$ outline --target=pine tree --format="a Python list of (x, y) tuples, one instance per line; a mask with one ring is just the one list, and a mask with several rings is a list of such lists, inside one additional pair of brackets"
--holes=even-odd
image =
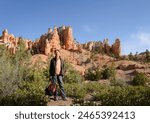
[(129, 60), (133, 60), (133, 54), (130, 52), (129, 56), (128, 54)]

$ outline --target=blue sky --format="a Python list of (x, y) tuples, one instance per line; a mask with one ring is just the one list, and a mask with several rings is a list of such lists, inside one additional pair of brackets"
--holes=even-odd
[(136, 52), (142, 52), (146, 50), (146, 49), (150, 49), (150, 0), (0, 0), (0, 31), (6, 28), (12, 33), (16, 36), (21, 36), (30, 39), (34, 40), (40, 37), (40, 35), (45, 33), (49, 27), (53, 28), (55, 25), (58, 26), (67, 25), (72, 27), (74, 36), (79, 42), (83, 43), (87, 41), (95, 41), (101, 40), (102, 42), (104, 38), (108, 38), (111, 44), (114, 42), (115, 38), (119, 38), (122, 42), (122, 54), (127, 54), (131, 52), (135, 53)]

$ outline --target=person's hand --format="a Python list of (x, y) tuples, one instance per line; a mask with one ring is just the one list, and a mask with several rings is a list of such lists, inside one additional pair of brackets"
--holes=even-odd
[(52, 80), (52, 76), (50, 76), (49, 80), (51, 81)]

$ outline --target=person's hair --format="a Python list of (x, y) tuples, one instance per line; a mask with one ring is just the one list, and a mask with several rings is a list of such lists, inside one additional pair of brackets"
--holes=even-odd
[(55, 52), (56, 54), (57, 50), (60, 54), (60, 50), (59, 49), (55, 49), (54, 53)]

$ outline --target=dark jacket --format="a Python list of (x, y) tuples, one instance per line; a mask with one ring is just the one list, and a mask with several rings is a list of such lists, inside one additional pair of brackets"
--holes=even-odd
[[(50, 67), (49, 72), (50, 76), (55, 76), (55, 72), (56, 62), (56, 57), (55, 57), (51, 59), (50, 63)], [(61, 63), (61, 68), (60, 75), (64, 76), (62, 75), (64, 75), (64, 70), (65, 72), (64, 67), (64, 62), (60, 57)]]

